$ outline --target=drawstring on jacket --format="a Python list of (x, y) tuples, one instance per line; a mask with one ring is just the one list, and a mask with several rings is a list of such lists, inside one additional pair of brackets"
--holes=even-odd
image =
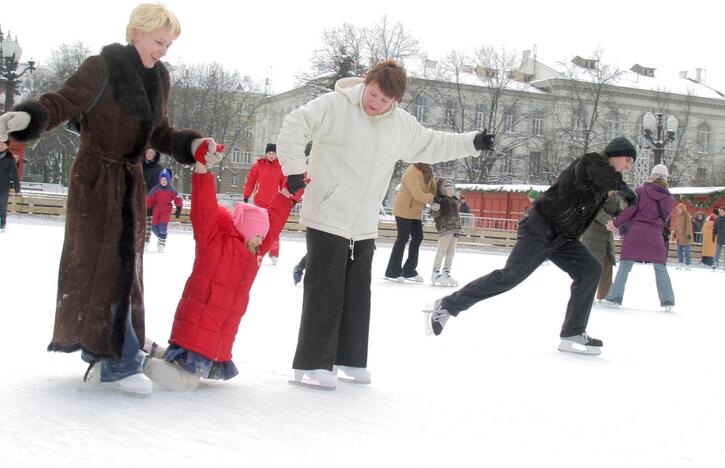
[(350, 239), (350, 243), (349, 247), (351, 252), (350, 254), (350, 258), (353, 262), (354, 260), (354, 240)]

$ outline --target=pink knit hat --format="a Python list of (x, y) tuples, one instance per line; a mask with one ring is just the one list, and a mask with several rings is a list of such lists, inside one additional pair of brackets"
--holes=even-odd
[(232, 213), (233, 222), (237, 230), (243, 237), (246, 241), (257, 235), (265, 237), (269, 229), (269, 219), (267, 210), (252, 204), (241, 202), (237, 204)]

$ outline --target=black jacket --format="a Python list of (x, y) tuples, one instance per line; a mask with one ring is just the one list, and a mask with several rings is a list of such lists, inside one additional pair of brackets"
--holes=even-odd
[(0, 160), (0, 193), (6, 193), (9, 191), (11, 182), (14, 186), (15, 193), (19, 193), (20, 189), (16, 159), (13, 156), (8, 149), (4, 157)]
[(553, 185), (534, 202), (534, 208), (548, 220), (558, 237), (571, 240), (578, 239), (594, 219), (597, 213), (606, 200), (608, 192), (613, 190), (633, 193), (622, 179), (622, 175), (609, 165), (607, 157), (599, 153), (587, 153), (573, 161), (560, 175)]
[[(157, 151), (155, 151), (155, 158), (151, 161), (147, 161), (144, 156), (143, 165), (143, 176), (145, 181), (146, 189), (147, 193), (151, 191), (158, 183), (158, 178), (159, 174), (164, 168), (159, 162), (161, 154)], [(171, 173), (171, 170), (168, 172)], [(171, 180), (168, 182), (171, 183)]]

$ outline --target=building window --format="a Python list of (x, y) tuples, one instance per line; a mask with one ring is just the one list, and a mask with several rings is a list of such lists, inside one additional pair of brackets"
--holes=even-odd
[(241, 154), (240, 150), (236, 149), (235, 148), (232, 152), (232, 158), (231, 162), (233, 163), (237, 163), (238, 164), (242, 162), (241, 158)]
[(481, 104), (477, 104), (476, 106), (474, 123), (476, 130), (483, 130), (485, 126), (485, 114), (486, 114), (484, 106)]
[(251, 164), (252, 162), (252, 153), (249, 151), (244, 151), (242, 157), (242, 163), (245, 164)]
[(543, 136), (544, 114), (540, 111), (535, 111), (532, 115), (532, 135), (537, 136)]
[(705, 123), (703, 123), (698, 126), (697, 130), (696, 143), (696, 151), (699, 153), (710, 153), (710, 147), (711, 135), (709, 126)]
[(426, 98), (422, 96), (415, 97), (416, 98), (413, 110), (415, 118), (421, 123), (425, 123), (427, 119), (427, 107)]
[(504, 133), (514, 133), (515, 131), (515, 117), (513, 112), (511, 111), (507, 111), (504, 115)]
[(248, 140), (252, 140), (254, 137), (252, 129), (248, 128), (245, 128), (244, 131), (244, 136), (243, 138)]
[(232, 175), (231, 177), (231, 181), (230, 185), (233, 186), (237, 186), (239, 182), (239, 176), (237, 175)]
[(619, 123), (616, 114), (611, 111), (605, 116), (604, 126), (605, 124), (605, 140), (609, 141), (615, 137), (619, 132)]
[(530, 175), (535, 176), (541, 174), (541, 152), (537, 151), (531, 151), (529, 158), (529, 171)]
[(500, 159), (501, 163), (500, 168), (502, 174), (513, 174), (513, 149), (507, 149), (501, 154)]
[(451, 100), (445, 102), (444, 117), (444, 125), (456, 128), (456, 111), (455, 102)]
[(698, 167), (696, 171), (696, 178), (699, 180), (704, 180), (707, 176), (707, 171), (705, 168), (699, 167)]

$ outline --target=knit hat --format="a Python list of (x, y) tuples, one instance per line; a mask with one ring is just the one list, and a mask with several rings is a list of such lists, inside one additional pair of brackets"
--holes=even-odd
[(266, 209), (247, 203), (238, 203), (232, 213), (233, 222), (237, 230), (243, 237), (246, 241), (258, 235), (264, 237), (267, 233), (269, 229), (269, 217)]
[(269, 152), (275, 152), (276, 154), (276, 144), (272, 143), (269, 143), (266, 145), (265, 154)]
[(438, 191), (440, 194), (444, 194), (447, 188), (448, 189), (449, 188), (454, 189), (454, 185), (452, 181), (446, 178), (442, 178), (438, 180)]
[(612, 139), (605, 147), (604, 152), (607, 157), (614, 157), (627, 156), (636, 159), (637, 153), (635, 146), (626, 138), (621, 136)]
[(651, 174), (651, 178), (653, 179), (657, 178), (662, 179), (667, 179), (669, 176), (668, 168), (663, 164), (658, 164), (653, 167)]
[(167, 183), (171, 183), (171, 175), (169, 170), (165, 168), (159, 172), (158, 179), (158, 183), (160, 183), (162, 178), (166, 178), (167, 179)]

